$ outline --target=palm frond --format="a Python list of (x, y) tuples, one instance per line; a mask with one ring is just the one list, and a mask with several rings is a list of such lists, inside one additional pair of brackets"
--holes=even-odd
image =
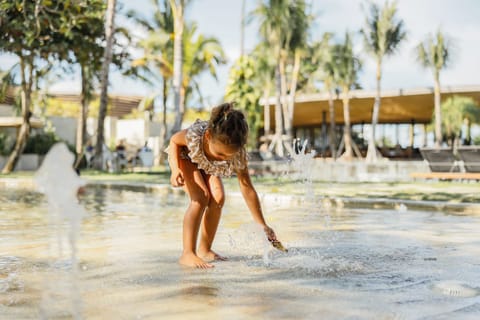
[(421, 42), (415, 47), (416, 58), (420, 65), (425, 68), (431, 68), (433, 72), (438, 72), (443, 69), (447, 68), (450, 64), (452, 59), (452, 51), (454, 51), (454, 47), (453, 43), (450, 38), (438, 30), (435, 36), (429, 35)]
[(388, 0), (382, 8), (378, 5), (374, 3), (369, 3), (369, 11), (366, 15), (364, 27), (360, 30), (363, 37), (365, 50), (376, 58), (381, 60), (383, 56), (390, 55), (396, 52), (402, 42), (407, 36), (403, 20), (397, 18), (397, 7), (396, 2), (388, 2)]

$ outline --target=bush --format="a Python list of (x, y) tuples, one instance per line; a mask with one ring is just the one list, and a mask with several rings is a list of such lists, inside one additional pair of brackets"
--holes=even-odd
[(25, 148), (23, 152), (25, 154), (34, 154), (45, 155), (55, 143), (59, 142), (61, 140), (52, 132), (47, 132), (39, 134), (33, 135), (28, 138)]
[(13, 147), (12, 140), (9, 136), (9, 135), (3, 132), (0, 132), (0, 156), (6, 156), (10, 154), (11, 150)]
[[(23, 153), (26, 154), (32, 154), (45, 155), (55, 143), (63, 141), (52, 132), (46, 132), (29, 136), (26, 143)], [(8, 156), (12, 151), (15, 144), (15, 140), (12, 135), (8, 135), (8, 134), (4, 132), (0, 132), (0, 156)], [(76, 154), (75, 148), (76, 147), (68, 143), (66, 143), (69, 150), (74, 154)]]
[(480, 136), (478, 136), (473, 139), (473, 144), (476, 145), (480, 145)]

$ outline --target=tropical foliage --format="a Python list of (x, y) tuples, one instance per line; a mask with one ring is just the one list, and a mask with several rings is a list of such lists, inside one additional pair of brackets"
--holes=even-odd
[(231, 68), (227, 85), (225, 97), (226, 100), (234, 102), (236, 106), (243, 110), (247, 118), (250, 130), (249, 139), (249, 143), (250, 147), (255, 148), (258, 140), (258, 132), (262, 124), (261, 113), (259, 102), (262, 93), (259, 89), (258, 81), (255, 75), (257, 67), (256, 68), (255, 60), (247, 56), (242, 56), (236, 61), (235, 65)]
[(349, 103), (350, 99), (350, 90), (355, 88), (357, 86), (358, 74), (361, 68), (361, 62), (358, 57), (354, 54), (353, 48), (353, 44), (351, 39), (351, 35), (347, 32), (343, 43), (335, 45), (332, 49), (332, 63), (336, 81), (342, 92), (344, 120), (344, 132), (343, 139), (345, 151), (341, 158), (349, 161), (353, 156), (350, 114), (350, 107)]
[(251, 18), (257, 19), (260, 25), (260, 34), (264, 43), (268, 44), (269, 49), (264, 53), (271, 56), (277, 62), (274, 66), (275, 74), (275, 93), (276, 97), (275, 114), (275, 135), (272, 142), (278, 155), (283, 156), (285, 149), (291, 153), (293, 112), (293, 107), (302, 59), (306, 51), (307, 43), (312, 16), (308, 14), (308, 6), (304, 0), (262, 0), (251, 14)]
[[(442, 124), (442, 136), (449, 145), (458, 145), (462, 136), (466, 145), (471, 144), (471, 135), (470, 133), (471, 125), (475, 123), (480, 123), (480, 107), (472, 98), (459, 96), (454, 96), (449, 98), (441, 104)], [(437, 122), (433, 116), (433, 123)]]
[(57, 61), (73, 62), (72, 48), (76, 46), (75, 40), (78, 40), (77, 32), (90, 28), (91, 16), (87, 14), (91, 5), (95, 7), (99, 0), (86, 0), (73, 2), (55, 0), (45, 1), (0, 0), (0, 50), (17, 56), (19, 62), (11, 71), (14, 75), (15, 82), (20, 84), (21, 100), (23, 122), (18, 134), (15, 146), (2, 172), (7, 173), (13, 169), (20, 155), (23, 151), (30, 132), (30, 125), (29, 121), (32, 114), (32, 94), (38, 87)]
[[(169, 91), (172, 86), (173, 68), (173, 60), (174, 56), (173, 49), (174, 44), (173, 40), (174, 36), (174, 18), (169, 0), (152, 0), (153, 8), (153, 19), (143, 18), (137, 13), (132, 11), (126, 14), (147, 31), (146, 37), (137, 42), (137, 46), (143, 50), (143, 55), (133, 61), (130, 72), (147, 83), (153, 88), (160, 88), (160, 90), (154, 89), (152, 94), (148, 95), (142, 103), (141, 109), (145, 110), (145, 106), (151, 105), (150, 112), (150, 118), (153, 119), (154, 115), (154, 101), (161, 96), (161, 120), (162, 124), (159, 144), (162, 150), (165, 148), (168, 141), (167, 118), (167, 100), (169, 95)], [(160, 161), (165, 160), (161, 157)]]

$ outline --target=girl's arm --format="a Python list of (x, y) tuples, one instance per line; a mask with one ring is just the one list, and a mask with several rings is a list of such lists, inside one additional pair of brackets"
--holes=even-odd
[(265, 232), (266, 232), (267, 236), (270, 241), (277, 241), (276, 236), (273, 230), (266, 223), (263, 214), (259, 198), (257, 193), (252, 183), (249, 172), (247, 167), (237, 171), (237, 175), (241, 192), (245, 200), (255, 222), (259, 223), (263, 227)]
[(181, 148), (187, 145), (186, 136), (187, 128), (176, 133), (171, 137), (169, 145), (169, 162), (170, 168), (172, 172), (170, 181), (172, 186), (177, 187), (184, 185), (183, 173), (181, 171), (179, 164), (180, 154)]

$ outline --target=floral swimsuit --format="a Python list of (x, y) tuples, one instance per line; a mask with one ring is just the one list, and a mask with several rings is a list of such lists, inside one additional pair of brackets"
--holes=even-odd
[(193, 163), (197, 164), (198, 168), (208, 174), (223, 177), (230, 177), (237, 170), (245, 169), (247, 165), (247, 155), (246, 151), (243, 147), (234, 155), (232, 159), (223, 161), (209, 160), (206, 156), (203, 149), (203, 138), (208, 125), (208, 121), (196, 120), (187, 130), (186, 138), (187, 142), (187, 146), (182, 149), (179, 156), (183, 159), (189, 160)]

